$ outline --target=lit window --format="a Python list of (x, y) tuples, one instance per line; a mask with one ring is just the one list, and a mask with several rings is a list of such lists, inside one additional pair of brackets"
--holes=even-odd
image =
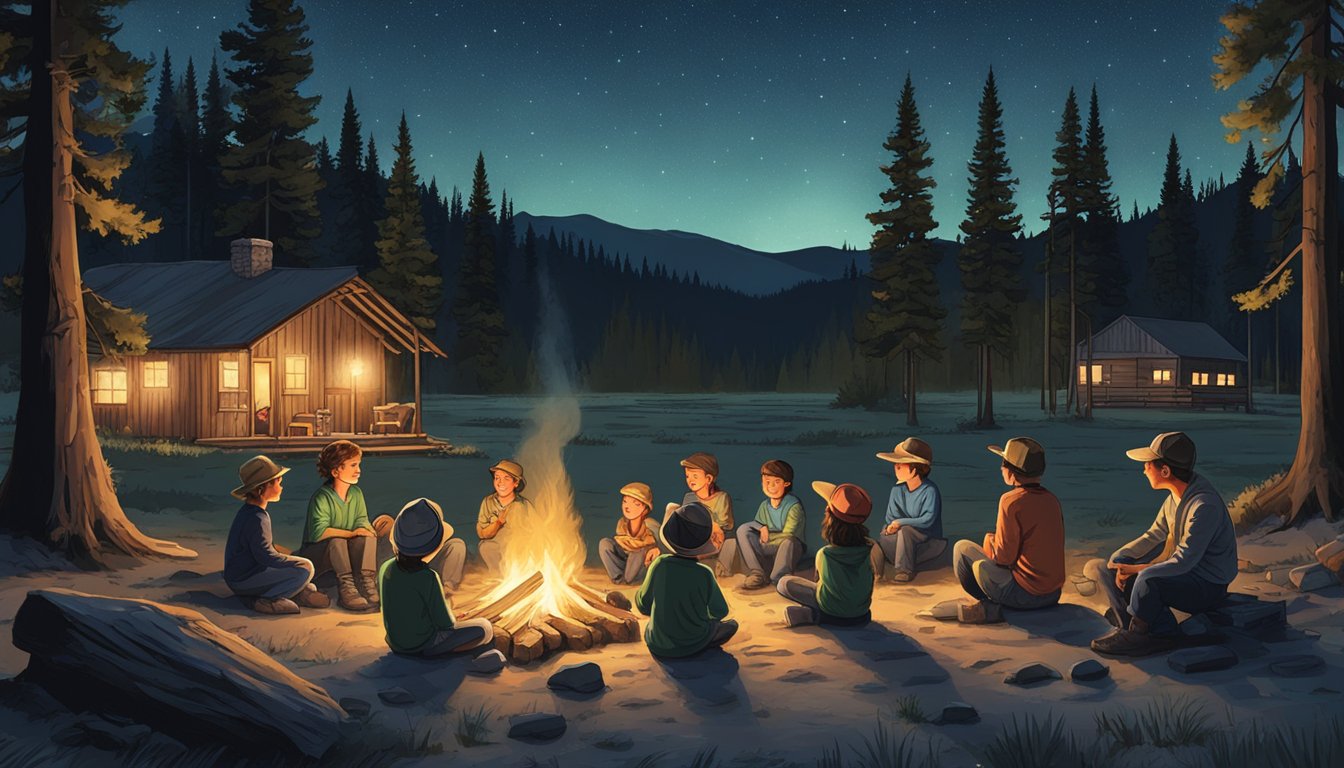
[(1209, 373), (1193, 372), (1192, 375), (1192, 385), (1208, 385), (1209, 379)]
[(1227, 374), (1227, 386), (1236, 386), (1236, 379), (1235, 374)]
[(218, 389), (219, 399), (219, 411), (232, 411), (247, 410), (243, 391), (240, 382), (240, 365), (238, 361), (220, 360), (219, 365), (219, 385)]
[(1227, 386), (1227, 375), (1222, 373), (1217, 374), (1216, 383), (1217, 386)]
[(284, 388), (286, 393), (303, 394), (307, 392), (308, 388), (307, 376), (308, 372), (308, 357), (303, 355), (291, 355), (285, 357), (285, 372)]
[(1086, 384), (1086, 366), (1080, 365), (1078, 368), (1078, 384)]
[(168, 365), (167, 361), (152, 361), (144, 363), (143, 368), (143, 387), (148, 389), (153, 388), (168, 388)]
[(1099, 363), (1092, 365), (1092, 383), (1097, 384), (1102, 383), (1102, 367)]
[(1153, 369), (1153, 381), (1157, 383), (1172, 381), (1172, 370), (1168, 369)]
[(94, 404), (127, 404), (127, 374), (125, 369), (105, 369), (95, 369), (92, 395)]

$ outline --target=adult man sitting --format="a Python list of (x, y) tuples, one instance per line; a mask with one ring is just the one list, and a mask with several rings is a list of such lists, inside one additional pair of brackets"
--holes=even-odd
[(1113, 655), (1144, 656), (1172, 649), (1180, 637), (1171, 607), (1192, 614), (1212, 609), (1224, 600), (1228, 585), (1237, 574), (1237, 546), (1233, 525), (1224, 502), (1208, 480), (1194, 473), (1196, 451), (1194, 442), (1182, 432), (1159, 433), (1150, 446), (1127, 451), (1127, 457), (1143, 463), (1143, 474), (1153, 489), (1169, 492), (1147, 532), (1116, 551), (1108, 561), (1094, 560), (1085, 565), (1084, 573), (1102, 585), (1112, 609), (1107, 615), (1117, 629), (1091, 642), (1094, 651)]

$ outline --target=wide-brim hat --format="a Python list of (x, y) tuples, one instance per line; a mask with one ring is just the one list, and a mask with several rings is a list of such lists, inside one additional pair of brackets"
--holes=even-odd
[(1043, 474), (1046, 468), (1045, 448), (1038, 442), (1028, 437), (1016, 437), (1007, 441), (1005, 445), (1001, 447), (996, 445), (987, 446), (987, 450), (997, 455), (1014, 470), (1027, 477), (1037, 477)]
[(415, 557), (428, 554), (439, 548), (443, 541), (451, 537), (454, 529), (442, 519), (442, 511), (438, 504), (426, 498), (418, 498), (407, 503), (398, 513), (392, 529), (392, 544), (399, 554)]
[(280, 466), (266, 456), (260, 455), (248, 460), (240, 467), (239, 474), (241, 485), (231, 491), (231, 495), (240, 500), (245, 499), (248, 494), (269, 482), (289, 472), (289, 468)]
[(1196, 459), (1196, 449), (1193, 440), (1182, 432), (1169, 432), (1157, 435), (1148, 447), (1127, 450), (1126, 455), (1133, 460), (1142, 462), (1161, 461), (1180, 469), (1193, 469)]
[(644, 483), (638, 482), (633, 482), (622, 487), (619, 492), (621, 496), (628, 496), (639, 501), (651, 510), (653, 506), (653, 498), (650, 486)]
[(827, 508), (833, 516), (847, 523), (864, 523), (873, 510), (871, 498), (865, 490), (856, 485), (845, 483), (839, 485), (823, 481), (813, 481), (812, 489), (826, 501)]
[(698, 557), (714, 553), (718, 550), (711, 541), (711, 536), (714, 525), (710, 511), (700, 502), (690, 502), (670, 511), (658, 529), (658, 540), (663, 547), (674, 554), (686, 557)]
[(493, 476), (493, 472), (497, 470), (502, 471), (511, 476), (518, 481), (518, 486), (516, 492), (522, 492), (526, 484), (523, 468), (519, 463), (505, 458), (489, 468), (488, 472)]
[(879, 452), (875, 454), (877, 458), (894, 463), (916, 463), (931, 466), (933, 458), (933, 452), (931, 446), (926, 442), (918, 438), (911, 437), (896, 445), (891, 452)]
[(712, 454), (705, 452), (697, 452), (680, 461), (680, 467), (698, 469), (716, 478), (719, 478), (719, 465), (716, 457)]

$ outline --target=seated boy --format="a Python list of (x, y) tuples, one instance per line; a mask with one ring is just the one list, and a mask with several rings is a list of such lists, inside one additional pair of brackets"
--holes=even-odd
[(977, 600), (972, 621), (994, 620), (1000, 613), (998, 606), (1020, 609), (1035, 609), (1058, 604), (1065, 576), (1064, 526), (1060, 501), (1039, 483), (1047, 464), (1044, 449), (1036, 440), (1020, 437), (1009, 440), (1004, 447), (988, 446), (989, 450), (1002, 458), (1001, 472), (1004, 483), (1014, 488), (1000, 497), (995, 532), (985, 534), (983, 547), (965, 539), (955, 544), (953, 560), (956, 576), (966, 592)]
[[(714, 569), (716, 576), (723, 577), (732, 575), (736, 571), (738, 561), (737, 542), (733, 535), (735, 529), (731, 496), (717, 485), (719, 466), (716, 456), (705, 452), (696, 452), (679, 463), (683, 467), (688, 490), (681, 504), (700, 503), (710, 512), (714, 524), (711, 539), (717, 557)], [(669, 503), (668, 512), (676, 506)]]
[(233, 496), (245, 502), (238, 511), (230, 528), (226, 543), (223, 574), (225, 582), (237, 596), (251, 599), (254, 610), (264, 614), (296, 614), (300, 606), (322, 608), (329, 607), (330, 600), (311, 585), (315, 567), (308, 559), (281, 554), (274, 548), (271, 521), (267, 508), (269, 503), (280, 499), (282, 494), (282, 476), (290, 470), (280, 467), (265, 456), (257, 456), (243, 464), (239, 472), (241, 485), (232, 491)]
[(640, 612), (650, 616), (644, 635), (649, 651), (656, 656), (671, 658), (689, 656), (712, 646), (722, 645), (734, 635), (738, 628), (737, 622), (727, 618), (728, 606), (712, 571), (697, 559), (713, 556), (717, 549), (711, 540), (711, 531), (715, 526), (709, 511), (702, 504), (691, 502), (669, 512), (658, 532), (658, 538), (665, 554), (654, 560), (633, 602)]
[(1169, 492), (1147, 532), (1116, 551), (1108, 561), (1094, 560), (1085, 565), (1084, 573), (1099, 583), (1112, 608), (1108, 616), (1117, 629), (1091, 642), (1093, 651), (1114, 655), (1142, 656), (1170, 650), (1180, 636), (1172, 608), (1191, 614), (1208, 611), (1224, 602), (1228, 585), (1237, 575), (1237, 545), (1234, 527), (1222, 497), (1208, 480), (1194, 472), (1196, 453), (1194, 442), (1182, 432), (1158, 434), (1149, 447), (1128, 450), (1127, 457), (1143, 463), (1143, 473), (1152, 489)]
[(932, 469), (933, 452), (928, 443), (912, 436), (896, 446), (892, 452), (876, 453), (878, 458), (892, 463), (897, 484), (891, 490), (881, 532), (872, 547), (873, 567), (876, 575), (881, 576), (888, 564), (892, 567), (892, 581), (909, 582), (913, 580), (921, 551), (926, 543), (936, 542), (942, 551), (941, 497), (939, 489), (928, 477)]
[(494, 492), (483, 498), (479, 507), (476, 531), (480, 538), (479, 549), (480, 555), (488, 572), (498, 576), (504, 553), (503, 541), (507, 538), (504, 527), (512, 517), (520, 515), (526, 518), (531, 510), (531, 502), (521, 495), (526, 486), (523, 467), (516, 462), (506, 459), (498, 462), (489, 469), (491, 475)]
[(487, 619), (456, 620), (438, 574), (426, 564), (452, 535), (453, 528), (442, 519), (442, 511), (435, 502), (420, 497), (404, 506), (395, 520), (391, 535), (397, 556), (382, 564), (378, 574), (382, 618), (389, 647), (396, 653), (435, 656), (471, 650), (493, 642), (493, 627)]
[(632, 584), (641, 583), (650, 561), (649, 555), (656, 549), (656, 523), (649, 518), (653, 500), (651, 490), (647, 484), (637, 482), (628, 484), (620, 489), (622, 518), (617, 521), (615, 536), (601, 539), (599, 543), (599, 555), (613, 584)]
[(744, 589), (759, 589), (778, 583), (781, 578), (796, 571), (806, 555), (805, 534), (805, 512), (801, 501), (791, 493), (794, 474), (792, 466), (781, 460), (769, 460), (761, 466), (762, 489), (766, 497), (759, 506), (754, 520), (741, 525), (735, 533), (739, 552), (748, 571), (743, 584)]
[(324, 482), (313, 494), (309, 501), (301, 548), (295, 553), (313, 561), (317, 576), (333, 570), (338, 580), (338, 605), (350, 611), (365, 611), (378, 603), (376, 579), (376, 534), (370, 522), (366, 504), (358, 482), (361, 476), (362, 450), (352, 441), (338, 440), (325, 446), (318, 457), (317, 469)]

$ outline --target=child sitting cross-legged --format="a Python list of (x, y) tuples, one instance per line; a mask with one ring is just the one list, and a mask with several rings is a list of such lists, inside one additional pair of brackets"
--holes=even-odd
[(874, 577), (865, 522), (872, 510), (871, 498), (860, 486), (849, 484), (836, 485), (815, 480), (811, 486), (826, 502), (821, 534), (827, 545), (816, 554), (817, 583), (790, 574), (781, 578), (777, 586), (779, 594), (799, 604), (787, 606), (785, 616), (786, 624), (791, 627), (817, 623), (845, 625), (867, 624), (871, 618), (870, 610)]
[(715, 554), (718, 549), (711, 540), (711, 531), (715, 527), (709, 510), (698, 502), (691, 502), (669, 511), (658, 533), (660, 548), (669, 553), (654, 560), (633, 602), (639, 611), (651, 617), (644, 634), (646, 643), (652, 655), (673, 658), (693, 655), (709, 647), (723, 645), (737, 632), (737, 621), (726, 619), (728, 606), (712, 571), (698, 560)]
[(438, 573), (426, 564), (452, 536), (453, 528), (443, 520), (439, 505), (423, 497), (405, 504), (394, 522), (392, 538), (397, 557), (382, 564), (378, 576), (382, 617), (389, 647), (397, 653), (427, 656), (437, 656), (474, 649), (490, 644), (493, 639), (493, 628), (487, 619), (456, 620)]

